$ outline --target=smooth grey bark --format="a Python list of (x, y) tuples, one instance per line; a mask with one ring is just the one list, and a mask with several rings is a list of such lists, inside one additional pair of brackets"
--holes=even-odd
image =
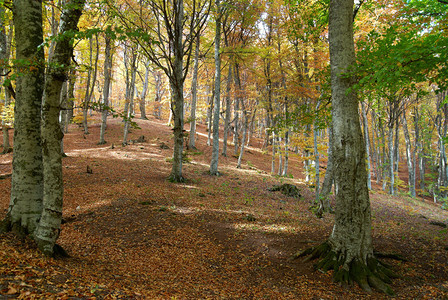
[(194, 63), (192, 81), (191, 91), (192, 99), (191, 104), (190, 123), (189, 142), (188, 147), (190, 149), (196, 149), (195, 143), (196, 139), (196, 117), (197, 95), (197, 81), (199, 65), (199, 60), (200, 40), (200, 36), (198, 35), (196, 42), (195, 54), (194, 59)]
[(364, 136), (366, 148), (367, 169), (367, 185), (369, 190), (371, 190), (371, 168), (370, 147), (370, 139), (368, 122), (366, 110), (364, 102), (361, 102), (361, 110), (363, 119), (364, 129)]
[(422, 135), (420, 132), (420, 124), (419, 126), (420, 118), (420, 113), (417, 106), (416, 108), (415, 106), (414, 111), (413, 123), (415, 135), (415, 144), (417, 155), (419, 175), (419, 187), (422, 192), (426, 191), (425, 190), (425, 165), (423, 149)]
[[(377, 123), (374, 111), (372, 109), (371, 113), (372, 125), (372, 152), (371, 150), (372, 156), (372, 161), (374, 164), (374, 168), (376, 180), (377, 183), (379, 183), (381, 179), (381, 172), (380, 167), (381, 163), (380, 150), (379, 139), (379, 135), (377, 125)], [(379, 143), (376, 146), (375, 142)]]
[[(310, 153), (311, 147), (310, 145), (306, 144), (302, 156), (304, 156), (307, 158), (303, 160), (305, 175), (305, 182), (308, 183), (310, 182), (311, 178), (311, 161), (310, 157), (311, 157)], [(311, 127), (308, 123), (305, 127), (304, 136), (307, 141), (310, 135)]]
[(67, 112), (67, 117), (68, 121), (65, 128), (64, 132), (68, 134), (68, 126), (71, 121), (72, 121), (74, 114), (74, 101), (75, 99), (74, 94), (76, 79), (76, 71), (73, 69), (69, 71), (68, 83), (68, 87)]
[(107, 35), (105, 35), (105, 51), (104, 56), (105, 56), (103, 72), (104, 79), (103, 88), (103, 101), (101, 111), (101, 120), (100, 137), (99, 144), (101, 145), (106, 143), (105, 138), (105, 133), (107, 125), (107, 117), (110, 110), (109, 107), (109, 97), (111, 85), (112, 61), (113, 57), (112, 56), (113, 54), (111, 50), (111, 46), (112, 42), (110, 37)]
[(150, 61), (149, 58), (145, 64), (145, 76), (144, 78), (142, 90), (140, 94), (139, 101), (139, 107), (141, 116), (140, 118), (144, 120), (147, 120), (146, 111), (146, 96), (148, 88), (149, 81), (150, 65)]
[(184, 83), (183, 62), (184, 50), (182, 36), (183, 38), (183, 31), (184, 11), (183, 0), (178, 0), (173, 3), (175, 11), (173, 28), (174, 32), (173, 43), (174, 60), (173, 67), (173, 73), (170, 79), (170, 83), (173, 95), (172, 110), (174, 118), (174, 125), (173, 129), (174, 133), (174, 142), (173, 163), (171, 173), (169, 179), (174, 182), (183, 182), (184, 180), (182, 173), (182, 158), (184, 138), (183, 132), (184, 122), (184, 94), (183, 96)]
[(214, 89), (213, 89), (211, 97), (210, 95), (209, 97), (209, 91), (210, 89), (208, 85), (207, 88), (207, 112), (206, 116), (207, 130), (207, 146), (211, 146), (212, 125), (213, 113), (212, 115), (213, 109)]
[[(236, 98), (235, 96), (234, 111), (234, 133), (233, 137), (234, 149), (234, 155), (238, 154), (239, 139), (240, 121), (240, 103), (241, 99), (238, 95)], [(235, 63), (235, 69), (234, 67), (235, 74), (237, 71), (237, 66)], [(238, 75), (234, 74), (234, 78)]]
[(213, 116), (213, 140), (212, 155), (210, 167), (210, 175), (219, 175), (218, 171), (219, 151), (219, 131), (220, 99), (221, 91), (220, 93), (221, 79), (221, 59), (220, 52), (221, 30), (221, 20), (222, 14), (221, 9), (220, 0), (215, 0), (216, 10), (217, 8), (216, 14), (215, 37), (214, 42), (215, 46), (214, 48), (215, 70), (215, 78)]
[[(5, 13), (3, 6), (0, 6), (0, 60), (6, 63), (9, 59), (10, 54), (10, 50), (8, 38), (6, 31), (6, 25), (7, 25)], [(3, 149), (2, 154), (8, 153), (12, 151), (9, 140), (9, 131), (10, 127), (7, 121), (2, 118), (2, 127), (3, 145)], [(3, 103), (5, 108), (9, 106), (11, 101), (10, 102), (11, 96), (9, 90), (6, 88), (4, 88), (4, 99)], [(8, 25), (10, 26), (9, 39), (13, 38), (12, 37), (12, 23)], [(0, 68), (1, 74), (6, 74), (7, 70), (4, 68)], [(0, 86), (0, 94), (2, 92)], [(4, 83), (0, 81), (0, 84)]]
[(96, 50), (95, 59), (93, 63), (93, 38), (90, 38), (89, 46), (89, 64), (90, 62), (88, 73), (86, 88), (85, 97), (83, 105), (83, 122), (84, 134), (89, 134), (88, 127), (88, 116), (89, 104), (92, 98), (94, 91), (95, 84), (97, 75), (98, 65), (99, 53), (99, 49), (98, 34), (95, 35), (96, 43)]
[(278, 161), (279, 163), (277, 175), (281, 176), (281, 172), (283, 168), (283, 162), (282, 143), (282, 139), (280, 135), (277, 136), (278, 146)]
[(41, 139), (41, 108), (44, 80), (44, 55), (43, 48), (39, 48), (43, 42), (42, 13), (42, 1), (38, 0), (34, 1), (17, 0), (13, 2), (13, 15), (15, 28), (16, 56), (17, 61), (25, 61), (30, 65), (16, 65), (19, 75), (16, 82), (16, 99), (14, 113), (14, 149), (12, 166), (11, 197), (7, 215), (2, 225), (3, 230), (12, 230), (22, 234), (32, 234), (37, 227), (42, 211), (43, 185), (43, 173)]
[(391, 122), (388, 127), (389, 131), (388, 132), (388, 144), (389, 158), (388, 162), (389, 174), (389, 194), (394, 195), (395, 195), (395, 184), (394, 163), (395, 159), (394, 138), (394, 122)]
[[(63, 197), (62, 158), (61, 145), (63, 134), (59, 121), (59, 116), (61, 108), (60, 102), (60, 98), (63, 85), (67, 77), (70, 60), (73, 54), (73, 44), (70, 38), (65, 37), (58, 40), (55, 45), (53, 55), (49, 61), (49, 65), (46, 76), (44, 92), (44, 99), (42, 109), (42, 137), (43, 171), (44, 186), (43, 195), (43, 208), (38, 227), (34, 233), (34, 237), (40, 250), (45, 254), (51, 256), (54, 252), (55, 245), (61, 229)], [(66, 3), (66, 7), (62, 13), (58, 34), (60, 36), (69, 31), (73, 31), (77, 29), (78, 21), (81, 15), (85, 0), (74, 0)]]
[(315, 125), (313, 128), (314, 149), (314, 153), (315, 159), (314, 158), (315, 165), (315, 183), (314, 181), (315, 189), (315, 200), (317, 204), (319, 202), (320, 192), (320, 157), (318, 149), (318, 144), (317, 140), (318, 136), (318, 130)]
[(131, 61), (129, 66), (126, 60), (130, 57), (125, 57), (126, 77), (126, 94), (125, 98), (126, 98), (124, 113), (124, 126), (122, 146), (126, 146), (128, 144), (127, 140), (131, 118), (133, 114), (133, 104), (134, 100), (135, 90), (134, 91), (135, 86), (137, 67), (136, 63), (137, 59), (137, 50), (132, 47), (126, 47), (125, 56), (127, 56), (126, 53), (130, 49), (132, 53), (130, 59)]
[(271, 174), (274, 174), (275, 172), (275, 164), (276, 146), (276, 138), (275, 133), (276, 132), (272, 131), (272, 150), (271, 167)]
[(285, 176), (287, 175), (288, 166), (289, 162), (289, 140), (290, 130), (288, 129), (285, 133), (285, 139), (284, 137), (285, 145), (285, 159), (282, 174), (280, 175)]
[(448, 167), (446, 151), (445, 142), (448, 126), (448, 106), (445, 101), (446, 101), (446, 91), (437, 94), (437, 116), (435, 122), (436, 129), (438, 138), (438, 174), (437, 185), (434, 191), (434, 201), (446, 198), (447, 194), (448, 176)]
[(243, 134), (241, 144), (240, 152), (238, 157), (237, 168), (241, 168), (241, 164), (243, 155), (244, 154), (245, 144), (247, 136), (248, 126), (248, 115), (246, 110), (244, 106), (244, 102), (242, 100), (241, 105), (242, 103), (243, 115)]
[(161, 107), (162, 109), (161, 103), (163, 95), (164, 95), (163, 82), (162, 72), (159, 70), (153, 70), (152, 73), (154, 78), (155, 84), (154, 106), (154, 108), (153, 115), (158, 119), (162, 118), (161, 117)]
[[(317, 257), (323, 258), (316, 267), (325, 269), (334, 268), (334, 281), (347, 282), (357, 281), (363, 289), (370, 291), (370, 285), (389, 294), (393, 293), (390, 289), (382, 280), (384, 274), (373, 254), (371, 230), (371, 215), (365, 157), (365, 144), (362, 134), (358, 111), (358, 99), (352, 88), (355, 82), (355, 78), (346, 75), (349, 70), (355, 63), (355, 55), (353, 33), (353, 0), (330, 0), (329, 27), (330, 58), (331, 76), (331, 88), (333, 139), (334, 176), (336, 189), (336, 212), (333, 230), (327, 242), (315, 248), (317, 252)], [(314, 253), (315, 249), (305, 252), (305, 254)]]
[(333, 172), (333, 157), (332, 152), (333, 136), (333, 132), (331, 126), (328, 129), (328, 140), (329, 138), (328, 147), (328, 151), (327, 166), (322, 186), (321, 191), (319, 198), (319, 206), (317, 214), (318, 216), (322, 216), (323, 213), (331, 211), (330, 201), (329, 196), (330, 195), (334, 180)]
[(402, 120), (404, 137), (405, 139), (406, 149), (406, 153), (408, 172), (408, 182), (409, 192), (411, 196), (412, 197), (416, 197), (415, 182), (415, 168), (414, 161), (413, 161), (415, 157), (414, 151), (412, 151), (412, 146), (409, 133), (408, 126), (406, 118), (406, 116), (403, 112)]
[(399, 163), (400, 159), (399, 142), (399, 117), (400, 119), (399, 113), (396, 117), (395, 122), (395, 130), (394, 149), (394, 159), (395, 157), (394, 166), (394, 172), (398, 172)]
[[(64, 133), (64, 130), (68, 121), (67, 117), (68, 113), (67, 109), (68, 97), (67, 88), (68, 86), (67, 79), (66, 77), (62, 85), (60, 96), (60, 105), (59, 122), (62, 133)], [(61, 153), (62, 157), (66, 157), (67, 156), (64, 151), (64, 147), (63, 138), (61, 141)]]
[(230, 94), (231, 90), (232, 74), (232, 66), (229, 62), (229, 67), (227, 79), (226, 92), (226, 96), (225, 101), (226, 105), (225, 116), (224, 130), (223, 137), (223, 149), (222, 154), (223, 156), (227, 156), (227, 148), (228, 136), (230, 127), (231, 109), (231, 99)]

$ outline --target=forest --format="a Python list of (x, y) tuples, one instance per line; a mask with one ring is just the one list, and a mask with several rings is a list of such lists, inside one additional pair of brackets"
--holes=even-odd
[(6, 299), (353, 299), (363, 298), (448, 299), (448, 169), (446, 149), (448, 133), (448, 0), (233, 0), (1, 0), (0, 7), (0, 113), (2, 136), (0, 163), (0, 295)]

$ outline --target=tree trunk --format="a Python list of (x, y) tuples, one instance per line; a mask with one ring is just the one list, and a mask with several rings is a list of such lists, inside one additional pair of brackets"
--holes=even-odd
[(101, 120), (100, 137), (99, 144), (106, 144), (105, 137), (105, 132), (107, 124), (107, 117), (110, 110), (109, 107), (109, 98), (111, 79), (112, 63), (111, 40), (109, 36), (105, 35), (105, 52), (104, 71), (103, 69), (104, 75), (103, 98), (103, 103), (101, 111)]
[[(36, 240), (39, 248), (43, 253), (50, 256), (53, 255), (56, 242), (59, 235), (62, 216), (63, 193), (62, 160), (61, 145), (63, 134), (59, 121), (60, 107), (60, 97), (63, 85), (68, 73), (68, 68), (52, 68), (51, 65), (62, 66), (69, 66), (73, 51), (73, 45), (72, 40), (68, 38), (57, 40), (52, 58), (49, 62), (49, 67), (45, 83), (44, 96), (44, 100), (42, 110), (42, 141), (44, 190), (43, 191), (43, 209), (39, 224), (34, 234)], [(58, 34), (60, 36), (69, 31), (73, 31), (77, 29), (78, 21), (81, 15), (85, 0), (75, 0), (67, 3), (67, 8), (63, 10)]]
[(334, 179), (333, 172), (333, 156), (332, 154), (333, 134), (331, 126), (328, 129), (329, 142), (328, 151), (327, 167), (326, 170), (319, 200), (319, 206), (317, 214), (318, 216), (322, 216), (323, 213), (331, 211), (330, 201), (329, 197), (333, 183)]
[(65, 128), (65, 133), (68, 133), (68, 124), (72, 121), (74, 114), (74, 101), (75, 99), (74, 94), (74, 90), (76, 79), (76, 71), (73, 69), (69, 71), (68, 84), (68, 97), (67, 101), (68, 101), (67, 105), (68, 105), (67, 117), (68, 121)]
[(172, 109), (174, 120), (174, 125), (173, 129), (174, 135), (174, 146), (172, 170), (169, 179), (173, 182), (183, 182), (184, 180), (182, 173), (182, 160), (184, 136), (183, 132), (184, 122), (184, 114), (183, 110), (184, 106), (183, 85), (184, 85), (183, 74), (183, 56), (184, 52), (183, 49), (182, 36), (184, 16), (183, 0), (180, 0), (175, 3), (176, 5), (175, 9), (176, 11), (174, 23), (174, 31), (173, 50), (174, 52), (173, 75), (170, 79), (171, 88), (173, 93), (173, 98)]
[(389, 160), (388, 166), (389, 170), (389, 183), (390, 185), (389, 190), (389, 194), (394, 195), (395, 195), (395, 184), (394, 163), (395, 159), (394, 156), (395, 152), (394, 147), (394, 122), (390, 122), (389, 126), (388, 139)]
[(42, 212), (43, 184), (43, 175), (41, 139), (41, 108), (44, 80), (44, 52), (41, 46), (43, 42), (42, 15), (42, 4), (40, 0), (33, 1), (15, 0), (13, 4), (13, 12), (15, 29), (16, 57), (17, 61), (25, 61), (29, 63), (26, 67), (22, 65), (15, 66), (21, 69), (21, 73), (16, 82), (16, 99), (14, 112), (15, 116), (14, 125), (14, 149), (12, 166), (11, 197), (7, 215), (2, 225), (3, 230), (13, 230), (20, 234), (33, 234), (37, 226)]
[(289, 128), (285, 133), (285, 139), (284, 137), (285, 143), (285, 160), (283, 168), (282, 176), (286, 176), (287, 174), (289, 159)]
[(420, 127), (419, 123), (420, 121), (418, 108), (416, 106), (414, 109), (414, 118), (413, 122), (416, 142), (416, 149), (418, 160), (419, 175), (420, 179), (419, 180), (420, 189), (423, 193), (425, 190), (425, 166), (424, 159), (423, 146), (422, 137), (420, 133)]
[(364, 126), (364, 133), (366, 149), (367, 169), (367, 185), (369, 190), (371, 190), (371, 169), (370, 148), (370, 142), (369, 129), (367, 115), (365, 106), (364, 102), (361, 102), (361, 107), (363, 120)]
[(211, 142), (212, 126), (212, 122), (213, 117), (212, 113), (213, 109), (214, 89), (213, 88), (212, 94), (210, 97), (209, 92), (210, 87), (208, 85), (207, 87), (207, 92), (208, 90), (207, 97), (207, 105), (208, 103), (206, 120), (207, 124), (207, 134), (208, 132), (207, 141), (207, 146), (211, 146)]
[(221, 13), (220, 0), (215, 0), (217, 10), (215, 36), (215, 51), (214, 55), (215, 63), (215, 92), (213, 112), (213, 138), (212, 157), (210, 167), (210, 175), (219, 175), (218, 171), (219, 151), (219, 132), (220, 96), (221, 74), (221, 60), (220, 53), (221, 27)]
[[(135, 91), (134, 91), (136, 76), (137, 68), (136, 64), (137, 56), (137, 49), (131, 48), (131, 66), (127, 67), (126, 74), (127, 72), (126, 81), (126, 99), (124, 114), (124, 125), (123, 140), (122, 145), (124, 146), (128, 144), (127, 139), (131, 118), (133, 114), (133, 103)], [(130, 79), (128, 75), (130, 70)]]
[(190, 122), (189, 142), (188, 149), (196, 149), (195, 143), (196, 137), (196, 117), (197, 95), (197, 82), (199, 63), (200, 38), (199, 34), (196, 41), (196, 47), (195, 52), (193, 72), (192, 85), (191, 89), (192, 99), (191, 107)]
[(237, 168), (241, 168), (242, 157), (243, 157), (245, 147), (245, 143), (247, 135), (248, 127), (248, 119), (247, 112), (244, 107), (244, 103), (242, 101), (243, 117), (244, 121), (243, 135), (242, 139), (241, 144), (240, 152), (238, 157)]
[(329, 29), (331, 77), (333, 140), (334, 178), (337, 187), (336, 196), (336, 212), (333, 230), (327, 242), (301, 254), (311, 254), (315, 257), (323, 258), (317, 265), (317, 269), (334, 269), (334, 281), (347, 283), (355, 281), (365, 290), (370, 290), (370, 285), (389, 294), (394, 293), (383, 281), (387, 276), (385, 270), (374, 257), (373, 252), (371, 232), (371, 215), (365, 158), (365, 145), (359, 119), (357, 98), (352, 88), (355, 82), (353, 77), (344, 75), (355, 62), (355, 56), (353, 36), (353, 0), (330, 0)]
[[(96, 48), (95, 61), (93, 64), (93, 38), (90, 39), (90, 52), (89, 57), (90, 67), (88, 71), (88, 75), (87, 82), (86, 93), (83, 108), (83, 120), (84, 134), (89, 134), (88, 127), (88, 116), (87, 118), (89, 108), (89, 104), (92, 98), (94, 90), (97, 74), (97, 70), (99, 55), (99, 48), (98, 35), (95, 35), (96, 41)], [(93, 70), (92, 69), (93, 66)], [(92, 72), (93, 71), (93, 75)]]
[(408, 182), (409, 192), (411, 196), (412, 197), (416, 197), (415, 182), (415, 167), (413, 163), (414, 154), (413, 154), (410, 137), (408, 129), (408, 126), (405, 114), (403, 113), (402, 119), (403, 125), (403, 130), (405, 139), (406, 149), (406, 154), (408, 170)]
[[(9, 61), (10, 51), (8, 44), (8, 37), (5, 29), (6, 23), (5, 12), (3, 6), (0, 6), (0, 61), (6, 63)], [(8, 153), (12, 151), (9, 140), (9, 131), (10, 127), (7, 120), (2, 119), (2, 124), (3, 146), (3, 150), (2, 154)], [(4, 100), (4, 108), (6, 108), (10, 105), (10, 101), (11, 97), (9, 90), (5, 87), (4, 92), (5, 99)], [(0, 73), (5, 74), (7, 70), (0, 68)], [(10, 29), (9, 39), (11, 39), (13, 33)], [(12, 29), (12, 24), (10, 24), (11, 29)], [(0, 84), (2, 84), (1, 80)], [(0, 92), (1, 94), (1, 87)]]
[(275, 165), (276, 147), (276, 138), (275, 133), (276, 132), (272, 131), (272, 150), (271, 167), (271, 174), (274, 174), (275, 172)]
[(140, 113), (141, 114), (140, 118), (144, 120), (147, 120), (146, 111), (146, 96), (148, 88), (149, 81), (150, 65), (150, 60), (148, 59), (145, 65), (145, 74), (142, 91), (140, 95), (139, 101), (139, 105)]
[(227, 79), (226, 96), (226, 100), (225, 121), (224, 127), (223, 146), (223, 150), (222, 154), (223, 156), (227, 156), (227, 148), (228, 136), (230, 127), (231, 109), (231, 99), (230, 94), (231, 90), (232, 74), (232, 66), (233, 65), (229, 64), (229, 69)]
[[(315, 202), (319, 204), (319, 202), (320, 194), (319, 196), (320, 190), (319, 191), (320, 186), (320, 158), (318, 150), (318, 144), (317, 140), (318, 136), (318, 130), (316, 125), (316, 121), (313, 127), (314, 148), (315, 164), (315, 183), (314, 181), (315, 189)], [(318, 102), (316, 110), (318, 110), (319, 104)]]

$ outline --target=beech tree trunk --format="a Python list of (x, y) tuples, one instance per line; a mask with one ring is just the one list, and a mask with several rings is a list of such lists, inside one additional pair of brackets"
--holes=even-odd
[[(5, 30), (6, 22), (5, 10), (4, 10), (3, 6), (0, 6), (0, 61), (7, 62), (9, 61), (10, 51), (8, 44), (8, 37)], [(9, 126), (6, 120), (2, 119), (2, 124), (3, 146), (3, 150), (2, 154), (9, 153), (12, 149), (9, 142)], [(10, 94), (8, 89), (4, 87), (4, 99), (3, 103), (5, 108), (10, 105)], [(1, 74), (5, 74), (7, 70), (0, 68)], [(12, 31), (10, 31), (10, 38), (12, 35)], [(0, 96), (2, 91), (0, 86)], [(3, 83), (3, 79), (0, 83), (1, 84)], [(10, 24), (10, 25), (12, 29), (12, 24)]]
[(207, 134), (208, 132), (207, 141), (207, 146), (211, 146), (212, 127), (213, 117), (212, 110), (213, 112), (213, 106), (214, 92), (214, 88), (210, 97), (209, 92), (210, 88), (211, 87), (207, 86), (207, 105), (208, 103), (206, 120), (207, 126)]
[(367, 185), (369, 190), (371, 190), (371, 169), (370, 148), (370, 139), (368, 122), (366, 110), (364, 102), (361, 102), (361, 107), (363, 120), (364, 126), (364, 133), (366, 149), (367, 167)]
[(95, 35), (96, 39), (96, 48), (95, 61), (93, 64), (93, 38), (90, 39), (90, 52), (89, 57), (90, 67), (88, 71), (88, 75), (86, 88), (86, 92), (83, 107), (83, 120), (84, 134), (89, 134), (88, 127), (88, 116), (89, 104), (92, 98), (94, 90), (97, 74), (97, 70), (99, 55), (99, 50), (98, 35)]
[(244, 108), (244, 104), (242, 101), (243, 115), (243, 134), (241, 144), (240, 152), (238, 157), (237, 168), (241, 168), (242, 158), (244, 153), (246, 138), (247, 138), (248, 124), (248, 115), (246, 109)]
[(414, 153), (415, 151), (416, 150), (412, 151), (412, 147), (409, 133), (408, 126), (405, 113), (402, 117), (403, 126), (403, 130), (405, 139), (406, 149), (406, 154), (408, 170), (408, 182), (409, 192), (411, 196), (412, 197), (416, 197), (415, 182), (415, 166), (413, 160), (415, 157)]
[(215, 3), (217, 11), (215, 33), (215, 50), (214, 56), (215, 62), (215, 87), (213, 113), (213, 138), (212, 157), (210, 167), (210, 175), (218, 175), (219, 147), (219, 126), (220, 116), (219, 118), (220, 110), (220, 96), (221, 74), (221, 60), (220, 53), (221, 27), (221, 13), (220, 0), (215, 0)]
[(285, 145), (285, 160), (282, 173), (281, 175), (286, 177), (288, 168), (289, 160), (289, 128), (285, 133), (285, 139), (284, 137)]
[(145, 74), (142, 91), (139, 98), (139, 104), (140, 114), (141, 114), (140, 118), (144, 120), (147, 120), (146, 111), (146, 96), (148, 88), (149, 81), (150, 65), (150, 60), (148, 59), (145, 65)]
[(16, 82), (16, 99), (14, 112), (15, 116), (14, 123), (14, 149), (12, 166), (11, 197), (7, 214), (2, 224), (2, 230), (7, 231), (12, 230), (21, 235), (26, 234), (33, 234), (38, 224), (42, 211), (43, 187), (43, 173), (41, 139), (41, 108), (44, 80), (44, 55), (43, 48), (39, 48), (43, 42), (42, 15), (42, 0), (33, 1), (15, 0), (13, 4), (13, 15), (15, 28), (16, 56), (17, 61), (26, 61), (33, 67), (17, 65), (21, 73)]
[[(133, 114), (133, 106), (135, 90), (134, 91), (135, 85), (137, 68), (136, 64), (137, 56), (137, 49), (132, 47), (128, 48), (128, 50), (130, 49), (132, 53), (130, 59), (131, 61), (130, 66), (126, 66), (126, 93), (125, 100), (126, 100), (124, 112), (124, 128), (122, 145), (124, 146), (128, 144), (127, 139), (131, 118)], [(126, 62), (127, 57), (124, 61)]]
[(196, 40), (196, 42), (193, 71), (192, 85), (191, 89), (192, 99), (191, 107), (190, 122), (189, 142), (188, 149), (196, 149), (195, 143), (196, 133), (196, 117), (197, 95), (197, 82), (199, 63), (200, 38), (199, 34)]
[(74, 90), (76, 79), (76, 71), (73, 69), (69, 71), (68, 84), (68, 89), (67, 110), (67, 117), (68, 121), (65, 128), (65, 133), (68, 133), (68, 126), (71, 122), (73, 118), (74, 114), (74, 99), (75, 101), (74, 94)]
[(334, 179), (333, 172), (333, 159), (332, 150), (333, 138), (333, 134), (331, 126), (328, 129), (328, 134), (329, 140), (328, 151), (327, 166), (324, 178), (319, 199), (319, 206), (317, 214), (318, 216), (322, 216), (323, 213), (331, 211), (330, 202), (329, 196), (332, 188)]
[[(43, 173), (44, 184), (43, 197), (43, 208), (38, 227), (34, 233), (34, 236), (40, 250), (45, 254), (50, 256), (53, 255), (56, 241), (59, 236), (62, 217), (63, 193), (62, 160), (61, 145), (63, 134), (59, 121), (60, 108), (60, 97), (63, 85), (67, 77), (68, 69), (73, 52), (73, 44), (71, 38), (62, 38), (56, 42), (53, 55), (50, 60), (45, 83), (43, 107), (42, 108), (42, 135)], [(85, 0), (74, 0), (67, 3), (65, 8), (62, 13), (58, 34), (62, 37), (65, 32), (76, 30), (79, 19), (81, 15)], [(54, 65), (59, 66), (66, 66), (65, 68), (53, 67)]]
[(349, 67), (355, 64), (355, 55), (353, 37), (353, 0), (331, 0), (330, 5), (329, 31), (330, 49), (332, 105), (333, 147), (334, 179), (337, 187), (335, 224), (329, 242), (332, 249), (340, 257), (342, 268), (335, 271), (335, 279), (344, 281), (341, 273), (345, 272), (349, 273), (355, 262), (367, 266), (368, 261), (373, 255), (371, 232), (371, 219), (369, 195), (367, 185), (367, 174), (365, 162), (365, 145), (360, 126), (358, 110), (358, 103), (356, 95), (353, 91), (349, 92), (354, 83), (354, 79), (343, 75), (348, 71)]
[(304, 253), (323, 258), (317, 265), (317, 268), (327, 270), (331, 268), (334, 269), (334, 280), (341, 282), (348, 282), (356, 281), (364, 290), (370, 290), (370, 285), (392, 295), (391, 289), (383, 281), (384, 269), (374, 257), (373, 252), (371, 230), (371, 215), (365, 157), (365, 145), (359, 119), (357, 97), (352, 88), (355, 82), (354, 78), (344, 74), (355, 64), (355, 56), (353, 36), (353, 0), (330, 0), (329, 31), (332, 104), (333, 144), (334, 176), (337, 189), (336, 194), (336, 212), (333, 230), (327, 242)]
[(227, 156), (227, 148), (228, 136), (230, 127), (231, 109), (231, 99), (230, 94), (231, 90), (232, 74), (232, 66), (233, 65), (229, 64), (228, 76), (227, 77), (226, 98), (225, 122), (224, 127), (223, 146), (223, 150), (222, 154), (223, 156)]
[(106, 144), (105, 138), (105, 134), (107, 123), (107, 117), (110, 110), (109, 107), (109, 97), (111, 81), (112, 63), (111, 40), (109, 36), (105, 35), (105, 48), (104, 75), (103, 98), (103, 105), (101, 111), (101, 120), (100, 137), (99, 144)]
[(174, 125), (173, 129), (174, 135), (174, 146), (172, 170), (169, 179), (174, 182), (183, 182), (184, 180), (182, 173), (182, 159), (184, 136), (183, 132), (184, 122), (184, 99), (183, 90), (184, 86), (183, 65), (183, 56), (184, 54), (182, 38), (183, 29), (184, 13), (183, 0), (177, 0), (174, 9), (176, 10), (174, 24), (173, 52), (174, 51), (173, 73), (170, 79), (170, 83), (173, 96), (172, 109), (174, 120)]

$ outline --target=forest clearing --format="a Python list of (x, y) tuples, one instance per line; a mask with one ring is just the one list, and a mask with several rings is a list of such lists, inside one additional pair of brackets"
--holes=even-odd
[[(65, 152), (68, 156), (63, 159), (64, 183), (64, 222), (58, 243), (68, 252), (70, 258), (45, 258), (28, 238), (24, 241), (9, 233), (0, 235), (0, 293), (4, 299), (269, 299), (381, 299), (386, 296), (378, 292), (366, 293), (356, 285), (348, 287), (333, 282), (332, 273), (321, 273), (313, 268), (314, 262), (291, 258), (297, 251), (324, 241), (331, 232), (334, 220), (334, 214), (326, 214), (320, 220), (310, 209), (314, 191), (303, 182), (303, 163), (291, 156), (290, 169), (293, 179), (270, 175), (270, 155), (261, 152), (258, 139), (253, 140), (241, 169), (236, 169), (237, 157), (221, 157), (222, 176), (208, 175), (208, 164), (211, 158), (211, 147), (206, 145), (205, 125), (198, 125), (197, 150), (187, 151), (188, 162), (184, 167), (186, 183), (172, 183), (167, 180), (170, 170), (169, 159), (172, 155), (172, 129), (158, 119), (136, 120), (141, 129), (133, 129), (129, 139), (136, 140), (144, 134), (145, 141), (121, 147), (122, 121), (117, 119), (109, 121), (107, 145), (97, 145), (100, 130), (98, 118), (94, 115), (88, 136), (76, 125), (71, 125), (64, 139)], [(427, 199), (411, 198), (401, 191), (398, 196), (389, 196), (376, 185), (371, 192), (374, 250), (380, 253), (397, 255), (404, 260), (382, 258), (400, 276), (392, 282), (397, 299), (442, 299), (448, 296), (448, 265), (447, 212)], [(5, 215), (9, 200), (10, 178), (12, 154), (0, 156), (1, 217)], [(299, 186), (301, 198), (290, 197), (269, 190), (273, 185), (289, 183)], [(92, 173), (87, 173), (87, 166), (91, 167)]]

